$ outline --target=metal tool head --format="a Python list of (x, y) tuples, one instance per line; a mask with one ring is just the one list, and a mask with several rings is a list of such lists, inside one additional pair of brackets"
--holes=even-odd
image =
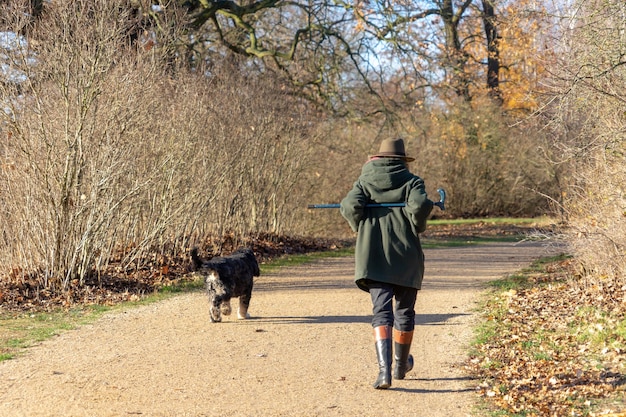
[(441, 210), (445, 210), (446, 191), (442, 188), (438, 188), (437, 191), (440, 197), (440, 201), (435, 203), (435, 205), (439, 207)]

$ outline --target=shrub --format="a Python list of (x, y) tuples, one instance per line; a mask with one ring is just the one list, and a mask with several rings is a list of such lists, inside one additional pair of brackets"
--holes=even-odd
[[(294, 208), (305, 204), (294, 192), (312, 153), (309, 139), (310, 125), (306, 110), (271, 78), (248, 80), (237, 63), (213, 66), (205, 72), (191, 72), (171, 61), (172, 53), (165, 45), (147, 50), (129, 41), (130, 19), (111, 1), (55, 2), (45, 6), (46, 17), (29, 31), (30, 50), (13, 64), (30, 76), (22, 85), (2, 84), (2, 96), (9, 98), (10, 111), (2, 113), (0, 195), (3, 201), (0, 229), (0, 263), (4, 279), (25, 280), (35, 276), (39, 287), (65, 290), (71, 282), (84, 283), (87, 277), (101, 275), (114, 263), (120, 272), (165, 264), (170, 257), (186, 254), (190, 246), (226, 232), (234, 237), (261, 232), (279, 233), (299, 220)], [(36, 64), (27, 58), (36, 55)], [(14, 23), (19, 31), (19, 18)]]

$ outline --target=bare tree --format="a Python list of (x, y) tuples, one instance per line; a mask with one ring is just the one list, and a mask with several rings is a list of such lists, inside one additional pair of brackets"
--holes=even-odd
[(497, 21), (494, 2), (493, 0), (482, 0), (483, 20), (487, 49), (487, 81), (486, 79), (487, 88), (491, 97), (498, 102), (502, 104), (502, 96), (499, 85), (500, 83), (500, 55), (499, 38), (497, 26)]
[[(360, 114), (394, 109), (395, 104), (387, 94), (385, 84), (398, 75), (408, 79), (403, 95), (410, 96), (416, 91), (450, 89), (465, 102), (471, 99), (471, 86), (477, 75), (469, 72), (468, 61), (476, 60), (471, 49), (481, 20), (467, 19), (469, 15), (483, 16), (490, 60), (490, 84), (496, 82), (497, 38), (495, 31), (495, 7), (492, 2), (479, 2), (475, 0), (454, 0), (419, 2), (328, 2), (324, 0), (308, 2), (287, 2), (274, 0), (205, 2), (197, 0), (176, 2), (189, 15), (187, 39), (189, 62), (216, 62), (226, 51), (249, 58), (264, 71), (275, 71), (290, 81), (302, 94), (336, 110), (345, 108), (346, 101), (366, 90), (374, 99)], [(484, 11), (480, 11), (478, 4), (482, 4)], [(358, 107), (364, 108), (361, 100)]]

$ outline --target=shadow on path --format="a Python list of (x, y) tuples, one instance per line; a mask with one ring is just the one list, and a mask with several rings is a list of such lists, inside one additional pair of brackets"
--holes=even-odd
[[(287, 316), (265, 317), (251, 317), (248, 321), (256, 323), (287, 324), (332, 324), (345, 323), (349, 324), (356, 323), (371, 323), (372, 315), (363, 316), (349, 315), (347, 316)], [(456, 325), (462, 323), (445, 323), (454, 318), (471, 315), (464, 313), (459, 314), (417, 314), (415, 318), (415, 326)]]
[[(452, 377), (448, 378), (444, 377), (438, 378), (414, 378), (408, 377), (403, 380), (406, 382), (417, 382), (424, 383), (428, 385), (457, 385), (461, 384), (468, 385), (469, 382), (475, 381), (478, 379), (468, 376), (466, 377)], [(427, 388), (418, 388), (396, 387), (392, 386), (392, 390), (400, 391), (409, 393), (424, 394), (438, 394), (457, 393), (472, 392), (477, 390), (475, 388), (465, 386), (457, 388), (443, 388), (439, 389)]]

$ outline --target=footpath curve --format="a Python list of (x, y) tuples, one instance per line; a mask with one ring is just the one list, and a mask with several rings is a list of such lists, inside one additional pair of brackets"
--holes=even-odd
[(529, 242), (520, 244), (504, 243), (426, 250), (426, 273), (423, 290), (418, 294), (416, 328), (412, 352), (416, 359), (415, 367), (403, 381), (395, 381), (389, 390), (375, 390), (370, 386), (378, 373), (370, 323), (371, 313), (368, 295), (355, 287), (352, 280), (353, 258), (332, 258), (262, 276), (256, 281), (250, 308), (251, 320), (238, 321), (233, 314), (221, 323), (209, 323), (207, 301), (203, 293), (186, 294), (161, 302), (106, 315), (96, 322), (62, 334), (30, 349), (22, 357), (0, 363), (0, 416), (20, 417), (157, 416), (381, 416), (466, 417), (474, 412), (476, 382), (468, 378), (460, 365), (465, 357), (477, 316), (477, 303), (486, 283), (527, 266), (534, 260), (554, 252), (548, 247)]

